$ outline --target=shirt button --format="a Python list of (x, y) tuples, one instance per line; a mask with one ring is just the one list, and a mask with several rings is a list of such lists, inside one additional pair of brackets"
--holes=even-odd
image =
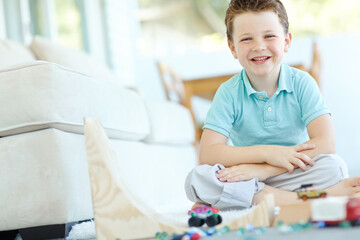
[(269, 106), (267, 109), (268, 112), (271, 112), (272, 110), (271, 106), (270, 108)]
[(259, 99), (262, 100), (263, 100), (264, 97), (263, 96), (259, 96)]

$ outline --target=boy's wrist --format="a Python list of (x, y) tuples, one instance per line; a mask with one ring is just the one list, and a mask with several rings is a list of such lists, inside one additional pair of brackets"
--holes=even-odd
[(272, 177), (272, 173), (271, 175), (272, 169), (273, 167), (270, 165), (266, 163), (262, 165), (264, 165), (264, 181), (271, 177)]
[(265, 163), (267, 164), (263, 164), (265, 165), (265, 175), (266, 179), (265, 180), (271, 177), (274, 177), (282, 174), (288, 171), (284, 168), (279, 167), (275, 166), (273, 166), (269, 164)]
[(268, 176), (267, 178), (272, 177), (274, 177), (282, 174), (287, 172), (287, 169), (280, 167), (278, 167), (267, 164), (268, 172), (267, 170)]

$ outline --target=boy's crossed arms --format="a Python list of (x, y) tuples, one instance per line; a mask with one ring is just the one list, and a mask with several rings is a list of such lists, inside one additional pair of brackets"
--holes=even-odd
[(236, 147), (226, 145), (227, 138), (223, 135), (215, 131), (208, 129), (204, 129), (200, 150), (200, 160), (201, 164), (214, 164), (219, 163), (227, 167), (227, 168), (218, 171), (217, 178), (223, 182), (232, 182), (249, 180), (255, 177), (264, 182), (267, 178), (282, 174), (286, 172), (292, 173), (294, 169), (298, 167), (305, 171), (307, 170), (307, 164), (312, 166), (316, 163), (311, 158), (320, 154), (328, 154), (335, 153), (335, 137), (333, 125), (330, 117), (327, 113), (311, 121), (307, 127), (310, 140), (303, 144), (292, 146), (266, 145), (260, 145), (245, 147)]

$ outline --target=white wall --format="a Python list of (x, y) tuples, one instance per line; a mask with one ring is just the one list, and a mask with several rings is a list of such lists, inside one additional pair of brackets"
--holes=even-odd
[(334, 122), (337, 141), (337, 153), (344, 158), (348, 165), (350, 176), (360, 175), (360, 111), (359, 102), (360, 78), (359, 72), (360, 68), (360, 61), (356, 60), (360, 53), (360, 49), (358, 45), (360, 41), (360, 34), (349, 34), (327, 37), (323, 37), (319, 38), (319, 45), (322, 55), (322, 90), (325, 98), (332, 113), (332, 117)]

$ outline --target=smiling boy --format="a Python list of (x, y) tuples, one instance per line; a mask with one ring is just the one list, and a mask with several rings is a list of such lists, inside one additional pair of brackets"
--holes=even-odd
[[(274, 193), (276, 205), (297, 201), (296, 195), (293, 191), (302, 184), (311, 183), (320, 189), (327, 189), (329, 195), (350, 195), (360, 192), (360, 177), (344, 179), (347, 175), (346, 165), (340, 157), (335, 154), (335, 135), (330, 113), (313, 78), (308, 74), (282, 63), (284, 55), (289, 50), (292, 38), (285, 8), (279, 0), (232, 0), (226, 13), (226, 22), (228, 43), (233, 56), (243, 67), (242, 71), (219, 87), (207, 116), (200, 145), (200, 164), (187, 177), (185, 187), (188, 198), (194, 202), (207, 204), (220, 208), (246, 208), (260, 201), (265, 193)], [(229, 137), (235, 146), (230, 146), (225, 143)]]

